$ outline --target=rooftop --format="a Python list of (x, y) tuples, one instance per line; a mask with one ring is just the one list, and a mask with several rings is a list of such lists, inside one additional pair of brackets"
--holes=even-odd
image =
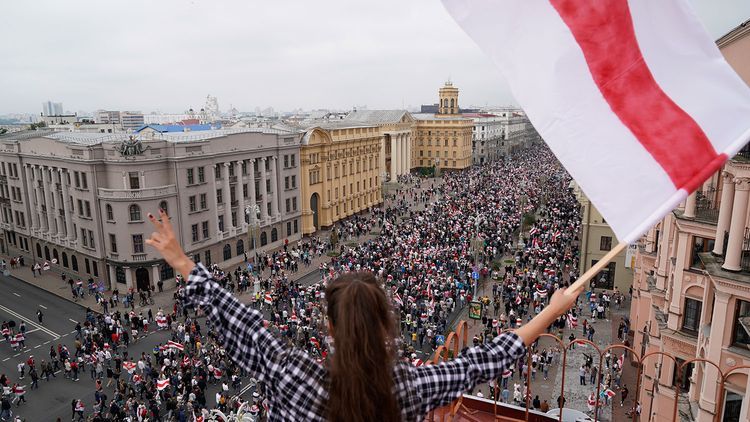
[(409, 113), (405, 110), (354, 110), (347, 115), (343, 120), (345, 122), (378, 123), (397, 123), (401, 121), (404, 115)]
[(416, 113), (411, 116), (416, 120), (470, 120), (470, 119), (459, 114), (453, 115), (443, 115), (427, 113)]

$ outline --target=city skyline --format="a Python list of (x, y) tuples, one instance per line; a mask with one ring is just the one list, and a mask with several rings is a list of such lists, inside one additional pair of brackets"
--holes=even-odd
[[(219, 6), (200, 0), (187, 3), (168, 2), (135, 7), (131, 4), (70, 8), (63, 4), (44, 2), (29, 6), (7, 4), (2, 8), (8, 22), (0, 32), (6, 40), (22, 40), (0, 46), (2, 56), (0, 113), (40, 113), (39, 104), (48, 100), (64, 102), (67, 111), (109, 109), (175, 112), (200, 108), (207, 93), (219, 97), (222, 111), (233, 106), (242, 112), (270, 106), (277, 110), (310, 109), (349, 109), (363, 104), (372, 109), (410, 108), (434, 101), (436, 87), (449, 78), (463, 91), (462, 106), (517, 104), (494, 66), (450, 18), (438, 1), (394, 2), (352, 6), (345, 2), (267, 4), (225, 3)], [(750, 4), (737, 0), (714, 2), (691, 0), (697, 14), (713, 38), (718, 38), (750, 16)], [(114, 15), (121, 24), (112, 26)], [(109, 34), (94, 38), (89, 34)]]

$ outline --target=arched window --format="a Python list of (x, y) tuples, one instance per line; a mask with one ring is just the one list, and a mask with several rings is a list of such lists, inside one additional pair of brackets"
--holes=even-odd
[(244, 241), (241, 239), (240, 238), (237, 242), (236, 247), (236, 255), (239, 256), (243, 254), (244, 252)]
[(231, 259), (231, 248), (230, 244), (226, 244), (223, 249), (223, 258), (225, 261)]
[(123, 267), (119, 266), (115, 267), (116, 281), (117, 283), (126, 284), (127, 280), (125, 271)]
[(114, 221), (113, 210), (111, 205), (109, 204), (107, 204), (105, 208), (106, 210), (106, 219), (109, 221)]
[(45, 246), (44, 248), (45, 258), (48, 262), (51, 258), (50, 257), (50, 252), (48, 246)]
[(261, 247), (267, 245), (267, 235), (265, 231), (261, 233), (260, 238), (260, 243)]
[(42, 250), (40, 244), (37, 243), (36, 248), (38, 258), (42, 259)]
[(271, 241), (272, 243), (277, 241), (278, 239), (278, 232), (276, 228), (273, 228), (271, 231)]
[(139, 206), (135, 204), (133, 204), (129, 207), (129, 211), (130, 221), (141, 221), (141, 211)]
[(78, 263), (77, 259), (75, 255), (71, 255), (71, 266), (73, 271), (78, 271)]
[(53, 258), (59, 265), (59, 258), (58, 251), (55, 249), (53, 249)]
[(454, 100), (452, 97), (450, 100), (450, 106), (451, 108), (454, 107)]
[(62, 263), (63, 267), (68, 268), (68, 257), (66, 253), (64, 252), (62, 252)]
[(163, 210), (164, 212), (168, 214), (168, 205), (167, 201), (161, 201), (159, 204), (159, 208)]

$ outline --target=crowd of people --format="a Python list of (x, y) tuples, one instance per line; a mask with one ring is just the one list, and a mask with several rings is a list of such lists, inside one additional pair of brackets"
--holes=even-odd
[[(291, 347), (303, 348), (323, 362), (332, 347), (325, 329), (324, 286), (340, 274), (351, 271), (372, 271), (383, 283), (394, 304), (402, 336), (401, 357), (419, 365), (441, 345), (459, 314), (470, 302), (481, 303), (483, 330), (472, 339), (474, 343), (489, 341), (501, 331), (517, 327), (541, 311), (554, 291), (564, 287), (578, 276), (578, 237), (581, 222), (578, 202), (569, 188), (570, 178), (548, 149), (535, 149), (506, 160), (443, 175), (441, 181), (409, 175), (381, 207), (337, 223), (328, 238), (313, 236), (277, 251), (258, 253), (233, 270), (211, 266), (215, 280), (265, 314), (267, 328)], [(244, 404), (239, 394), (248, 376), (227, 358), (221, 346), (221, 334), (201, 324), (201, 311), (183, 308), (179, 292), (185, 283), (179, 276), (172, 309), (135, 313), (133, 292), (121, 299), (116, 291), (107, 298), (93, 286), (87, 292), (97, 296), (102, 313), (87, 312), (86, 320), (77, 326), (74, 344), (51, 346), (48, 357), (38, 362), (30, 357), (23, 365), (33, 383), (31, 388), (39, 388), (39, 379), (54, 383), (59, 371), (73, 383), (88, 376), (95, 386), (94, 405), (87, 408), (82, 399), (71, 402), (72, 418), (98, 420), (194, 420), (199, 417), (207, 418), (209, 409), (230, 410), (246, 405), (254, 414), (263, 414), (263, 384), (255, 385), (252, 403)], [(524, 382), (526, 375), (548, 377), (549, 368), (560, 363), (561, 349), (533, 344), (531, 368), (523, 358), (492, 385), (491, 394), (506, 402), (533, 402), (539, 408), (548, 407), (548, 400), (533, 399)], [(598, 294), (594, 285), (587, 296), (592, 308), (584, 309), (582, 299), (579, 306), (550, 327), (550, 332), (562, 337), (563, 328), (577, 328), (582, 319), (583, 337), (591, 339), (594, 330), (584, 317), (586, 310), (596, 317), (600, 303), (609, 307), (610, 296)], [(168, 330), (170, 340), (157, 346), (150, 354), (130, 355), (127, 346), (152, 330)], [(4, 374), (1, 379), (9, 403), (22, 404), (26, 387)], [(317, 259), (320, 281), (308, 285), (292, 280), (292, 274), (308, 270)], [(612, 358), (609, 377), (603, 372), (598, 380), (607, 388), (617, 384), (622, 359)], [(3, 324), (3, 334), (9, 343), (21, 330)], [(75, 294), (85, 294), (84, 288), (68, 279)], [(208, 398), (208, 389), (218, 391)]]

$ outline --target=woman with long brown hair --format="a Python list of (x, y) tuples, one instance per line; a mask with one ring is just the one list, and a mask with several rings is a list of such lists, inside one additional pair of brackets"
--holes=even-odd
[(159, 220), (149, 213), (149, 218), (156, 230), (146, 242), (159, 251), (167, 262), (188, 280), (184, 298), (188, 305), (204, 307), (217, 330), (223, 334), (223, 345), (230, 357), (268, 387), (269, 403), (269, 421), (305, 421), (310, 420), (340, 422), (375, 421), (421, 421), (430, 410), (449, 403), (478, 384), (496, 378), (526, 352), (526, 348), (559, 316), (572, 306), (576, 295), (563, 295), (561, 291), (556, 292), (545, 309), (531, 321), (517, 330), (499, 335), (491, 342), (470, 348), (447, 363), (415, 367), (397, 359), (396, 352), (397, 331), (388, 299), (372, 273), (348, 273), (331, 282), (326, 288), (327, 312), (329, 331), (334, 340), (333, 349), (325, 365), (319, 363), (311, 356), (299, 349), (286, 349), (264, 328), (262, 314), (241, 303), (215, 281), (203, 265), (194, 263), (187, 257), (178, 243), (166, 213), (160, 209)]

